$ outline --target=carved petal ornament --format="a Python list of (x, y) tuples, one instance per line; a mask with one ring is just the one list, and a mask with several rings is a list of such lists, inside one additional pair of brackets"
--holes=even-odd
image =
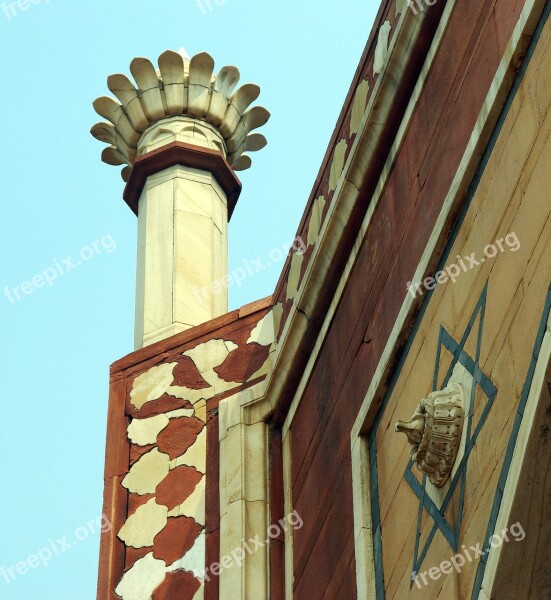
[(261, 150), (268, 143), (263, 134), (251, 132), (264, 125), (271, 115), (265, 108), (259, 106), (249, 107), (261, 93), (258, 85), (247, 83), (236, 89), (240, 76), (239, 70), (233, 66), (224, 66), (215, 76), (214, 71), (214, 61), (208, 53), (204, 52), (189, 58), (182, 52), (165, 51), (158, 59), (158, 69), (146, 58), (135, 58), (129, 67), (136, 83), (123, 74), (113, 74), (108, 79), (108, 87), (118, 100), (104, 96), (94, 100), (94, 110), (107, 121), (95, 124), (91, 131), (93, 136), (110, 145), (103, 150), (102, 161), (112, 165), (127, 165), (122, 172), (123, 179), (127, 182), (136, 157), (140, 155), (139, 142), (146, 130), (160, 121), (174, 117), (183, 116), (206, 122), (218, 131), (223, 140), (228, 161), (235, 171), (244, 170), (251, 166), (251, 157), (246, 153)]
[(458, 383), (453, 383), (444, 389), (432, 393), (426, 398), (422, 399), (410, 421), (397, 421), (395, 431), (406, 434), (410, 444), (410, 455), (420, 470), (427, 475), (432, 484), (437, 487), (442, 487), (448, 479), (453, 468), (460, 447), (464, 417), (464, 393), (462, 385)]

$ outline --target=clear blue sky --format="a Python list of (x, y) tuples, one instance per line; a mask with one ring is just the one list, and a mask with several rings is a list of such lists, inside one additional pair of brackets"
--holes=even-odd
[[(0, 305), (2, 390), (2, 480), (0, 532), (0, 567), (12, 567), (40, 551), (48, 563), (48, 546), (52, 556), (47, 567), (31, 562), (32, 569), (8, 583), (0, 570), (0, 600), (91, 600), (95, 598), (99, 534), (81, 529), (101, 514), (109, 364), (132, 351), (137, 220), (122, 200), (123, 183), (118, 169), (100, 162), (101, 144), (90, 136), (89, 129), (99, 119), (91, 107), (96, 96), (109, 95), (105, 78), (112, 73), (129, 73), (129, 62), (138, 55), (155, 60), (164, 50), (185, 47), (191, 55), (204, 50), (213, 54), (217, 68), (230, 63), (239, 67), (243, 80), (261, 85), (260, 101), (273, 115), (264, 131), (270, 145), (254, 156), (252, 169), (240, 175), (244, 189), (230, 225), (230, 270), (247, 260), (253, 260), (292, 240), (373, 22), (378, 3), (355, 0), (341, 2), (229, 0), (204, 15), (193, 0), (113, 1), (19, 0), (26, 11), (8, 2), (0, 13), (0, 47), (2, 56), (1, 137)], [(282, 262), (230, 289), (230, 309), (273, 293)], [(58, 263), (65, 272), (49, 284), (40, 279), (23, 293), (21, 285), (46, 271), (52, 279)], [(6, 292), (19, 286), (20, 300)]]

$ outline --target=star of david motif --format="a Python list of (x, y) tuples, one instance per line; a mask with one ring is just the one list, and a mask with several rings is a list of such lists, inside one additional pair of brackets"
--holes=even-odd
[[(446, 387), (458, 362), (472, 378), (471, 394), (465, 400), (466, 419), (464, 425), (466, 430), (464, 451), (458, 465), (454, 466), (454, 473), (450, 479), (449, 487), (439, 508), (427, 492), (428, 481), (425, 474), (421, 484), (412, 471), (415, 464), (410, 460), (404, 475), (405, 479), (419, 500), (418, 519), (412, 573), (418, 572), (438, 530), (442, 533), (452, 549), (457, 553), (458, 549), (463, 512), (467, 467), (472, 450), (491, 410), (497, 391), (493, 383), (482, 371), (479, 365), (487, 292), (486, 285), (477, 303), (464, 333), (458, 342), (444, 328), (440, 327), (433, 381), (433, 392)], [(438, 384), (440, 378), (440, 361), (442, 352), (450, 352), (452, 360), (439, 389)], [(420, 543), (424, 510), (433, 523), (424, 544)], [(446, 511), (453, 498), (457, 498), (457, 511), (455, 520), (451, 523), (446, 516)], [(470, 356), (464, 348), (471, 335), (476, 335), (476, 352), (474, 357)], [(481, 390), (478, 401), (484, 404), (478, 422), (474, 422), (475, 407), (475, 403), (477, 389)]]

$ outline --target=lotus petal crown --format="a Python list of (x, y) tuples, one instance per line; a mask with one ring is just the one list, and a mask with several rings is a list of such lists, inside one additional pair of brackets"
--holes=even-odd
[(136, 58), (129, 64), (136, 86), (126, 75), (118, 74), (108, 76), (108, 87), (118, 100), (105, 96), (96, 99), (93, 104), (95, 111), (106, 120), (93, 126), (91, 132), (94, 137), (110, 145), (102, 151), (102, 161), (112, 165), (127, 165), (122, 172), (123, 179), (127, 182), (135, 160), (143, 151), (138, 147), (142, 135), (148, 128), (162, 120), (180, 116), (201, 120), (215, 128), (224, 140), (226, 158), (235, 171), (248, 169), (253, 162), (246, 152), (260, 150), (268, 143), (262, 134), (251, 132), (265, 124), (271, 115), (261, 106), (249, 107), (259, 97), (260, 89), (257, 85), (248, 83), (235, 90), (240, 77), (238, 69), (233, 66), (225, 66), (214, 76), (214, 59), (206, 51), (189, 58), (182, 53), (167, 50), (158, 59), (159, 70), (148, 59)]

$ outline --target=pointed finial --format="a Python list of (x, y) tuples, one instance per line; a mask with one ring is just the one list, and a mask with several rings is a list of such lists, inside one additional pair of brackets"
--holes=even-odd
[(181, 55), (183, 59), (188, 61), (190, 60), (190, 56), (185, 48), (183, 46), (176, 52)]

